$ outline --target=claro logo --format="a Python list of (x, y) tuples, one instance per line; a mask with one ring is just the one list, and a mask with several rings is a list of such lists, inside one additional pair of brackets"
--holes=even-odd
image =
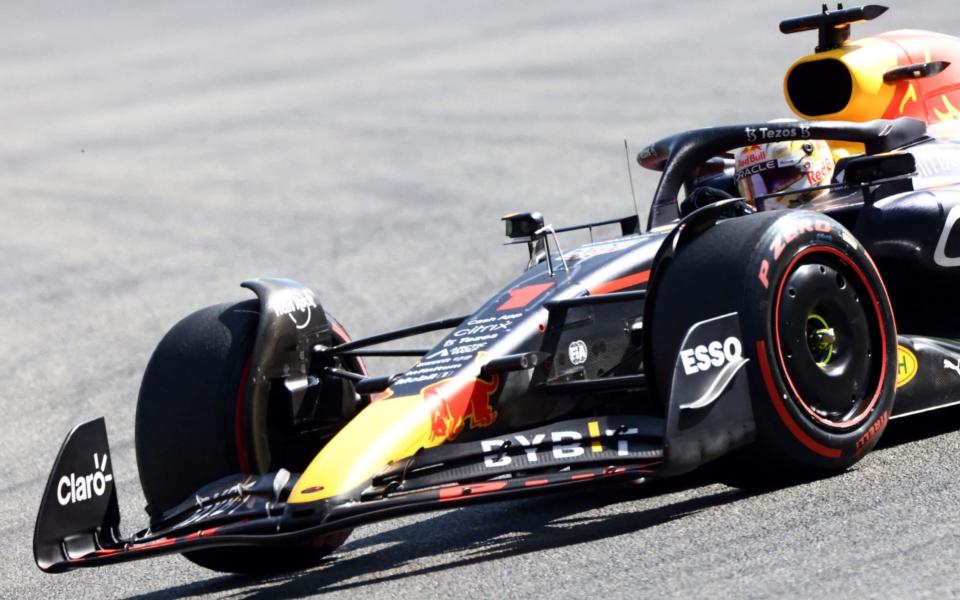
[(64, 506), (88, 500), (92, 498), (101, 496), (107, 491), (107, 484), (113, 480), (113, 475), (105, 473), (109, 457), (105, 452), (102, 456), (102, 463), (98, 454), (94, 452), (93, 456), (95, 469), (93, 473), (79, 476), (74, 473), (60, 477), (57, 487), (57, 498), (60, 505)]
[(713, 341), (703, 345), (698, 345), (692, 348), (681, 350), (680, 356), (686, 375), (692, 375), (718, 367), (742, 357), (742, 344), (738, 338), (731, 336), (722, 341)]

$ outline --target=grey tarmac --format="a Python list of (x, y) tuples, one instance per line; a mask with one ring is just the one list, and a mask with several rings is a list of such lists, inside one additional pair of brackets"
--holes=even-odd
[[(4, 2), (0, 8), (0, 406), (4, 417), (0, 487), (0, 598), (299, 598), (770, 597), (937, 597), (959, 595), (960, 533), (960, 412), (950, 411), (892, 425), (884, 444), (847, 474), (756, 494), (720, 483), (714, 470), (645, 488), (539, 498), (417, 516), (361, 528), (324, 566), (305, 572), (265, 580), (219, 575), (174, 556), (57, 576), (42, 575), (32, 563), (32, 529), (42, 487), (63, 435), (77, 422), (106, 414), (126, 531), (145, 525), (133, 447), (134, 411), (140, 375), (156, 342), (177, 319), (204, 305), (250, 297), (238, 282), (251, 276), (288, 276), (314, 285), (324, 304), (355, 336), (472, 310), (524, 266), (524, 249), (502, 245), (501, 214), (537, 209), (558, 226), (632, 212), (623, 153), (679, 129), (790, 116), (780, 91), (784, 69), (816, 44), (815, 34), (780, 35), (779, 19), (818, 10), (819, 2), (484, 1), (224, 2)], [(856, 29), (863, 34), (908, 27), (960, 33), (955, 1), (895, 2), (889, 14)], [(636, 169), (635, 182), (644, 208), (657, 179)], [(375, 366), (387, 371), (403, 364), (387, 359)]]

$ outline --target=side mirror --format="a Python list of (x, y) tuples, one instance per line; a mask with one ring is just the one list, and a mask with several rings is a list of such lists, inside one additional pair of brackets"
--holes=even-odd
[(502, 219), (505, 223), (505, 234), (508, 238), (515, 239), (521, 238), (530, 239), (536, 231), (544, 227), (544, 220), (542, 214), (538, 212), (526, 212), (524, 213), (516, 213), (505, 215)]
[(875, 181), (901, 176), (911, 175), (916, 172), (916, 159), (911, 153), (902, 152), (849, 158), (845, 161), (844, 176), (844, 183), (855, 186), (865, 184)]
[(707, 186), (700, 186), (695, 189), (688, 195), (684, 198), (680, 204), (680, 214), (681, 218), (686, 216), (703, 207), (720, 201), (733, 198), (732, 195), (723, 190)]

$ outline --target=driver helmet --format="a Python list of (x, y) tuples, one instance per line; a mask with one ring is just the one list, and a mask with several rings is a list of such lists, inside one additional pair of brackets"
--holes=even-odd
[(823, 190), (802, 191), (808, 188), (830, 183), (834, 171), (835, 163), (829, 144), (822, 140), (795, 140), (773, 142), (739, 148), (735, 155), (735, 181), (742, 197), (755, 206), (757, 196), (786, 191), (794, 191), (798, 193), (764, 199), (763, 205), (756, 208), (769, 210), (798, 207), (827, 192)]

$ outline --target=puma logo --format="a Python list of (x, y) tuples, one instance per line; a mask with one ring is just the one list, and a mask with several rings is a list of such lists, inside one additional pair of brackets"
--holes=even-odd
[(948, 359), (944, 359), (943, 363), (944, 369), (955, 370), (960, 376), (960, 359), (957, 363), (953, 363)]

